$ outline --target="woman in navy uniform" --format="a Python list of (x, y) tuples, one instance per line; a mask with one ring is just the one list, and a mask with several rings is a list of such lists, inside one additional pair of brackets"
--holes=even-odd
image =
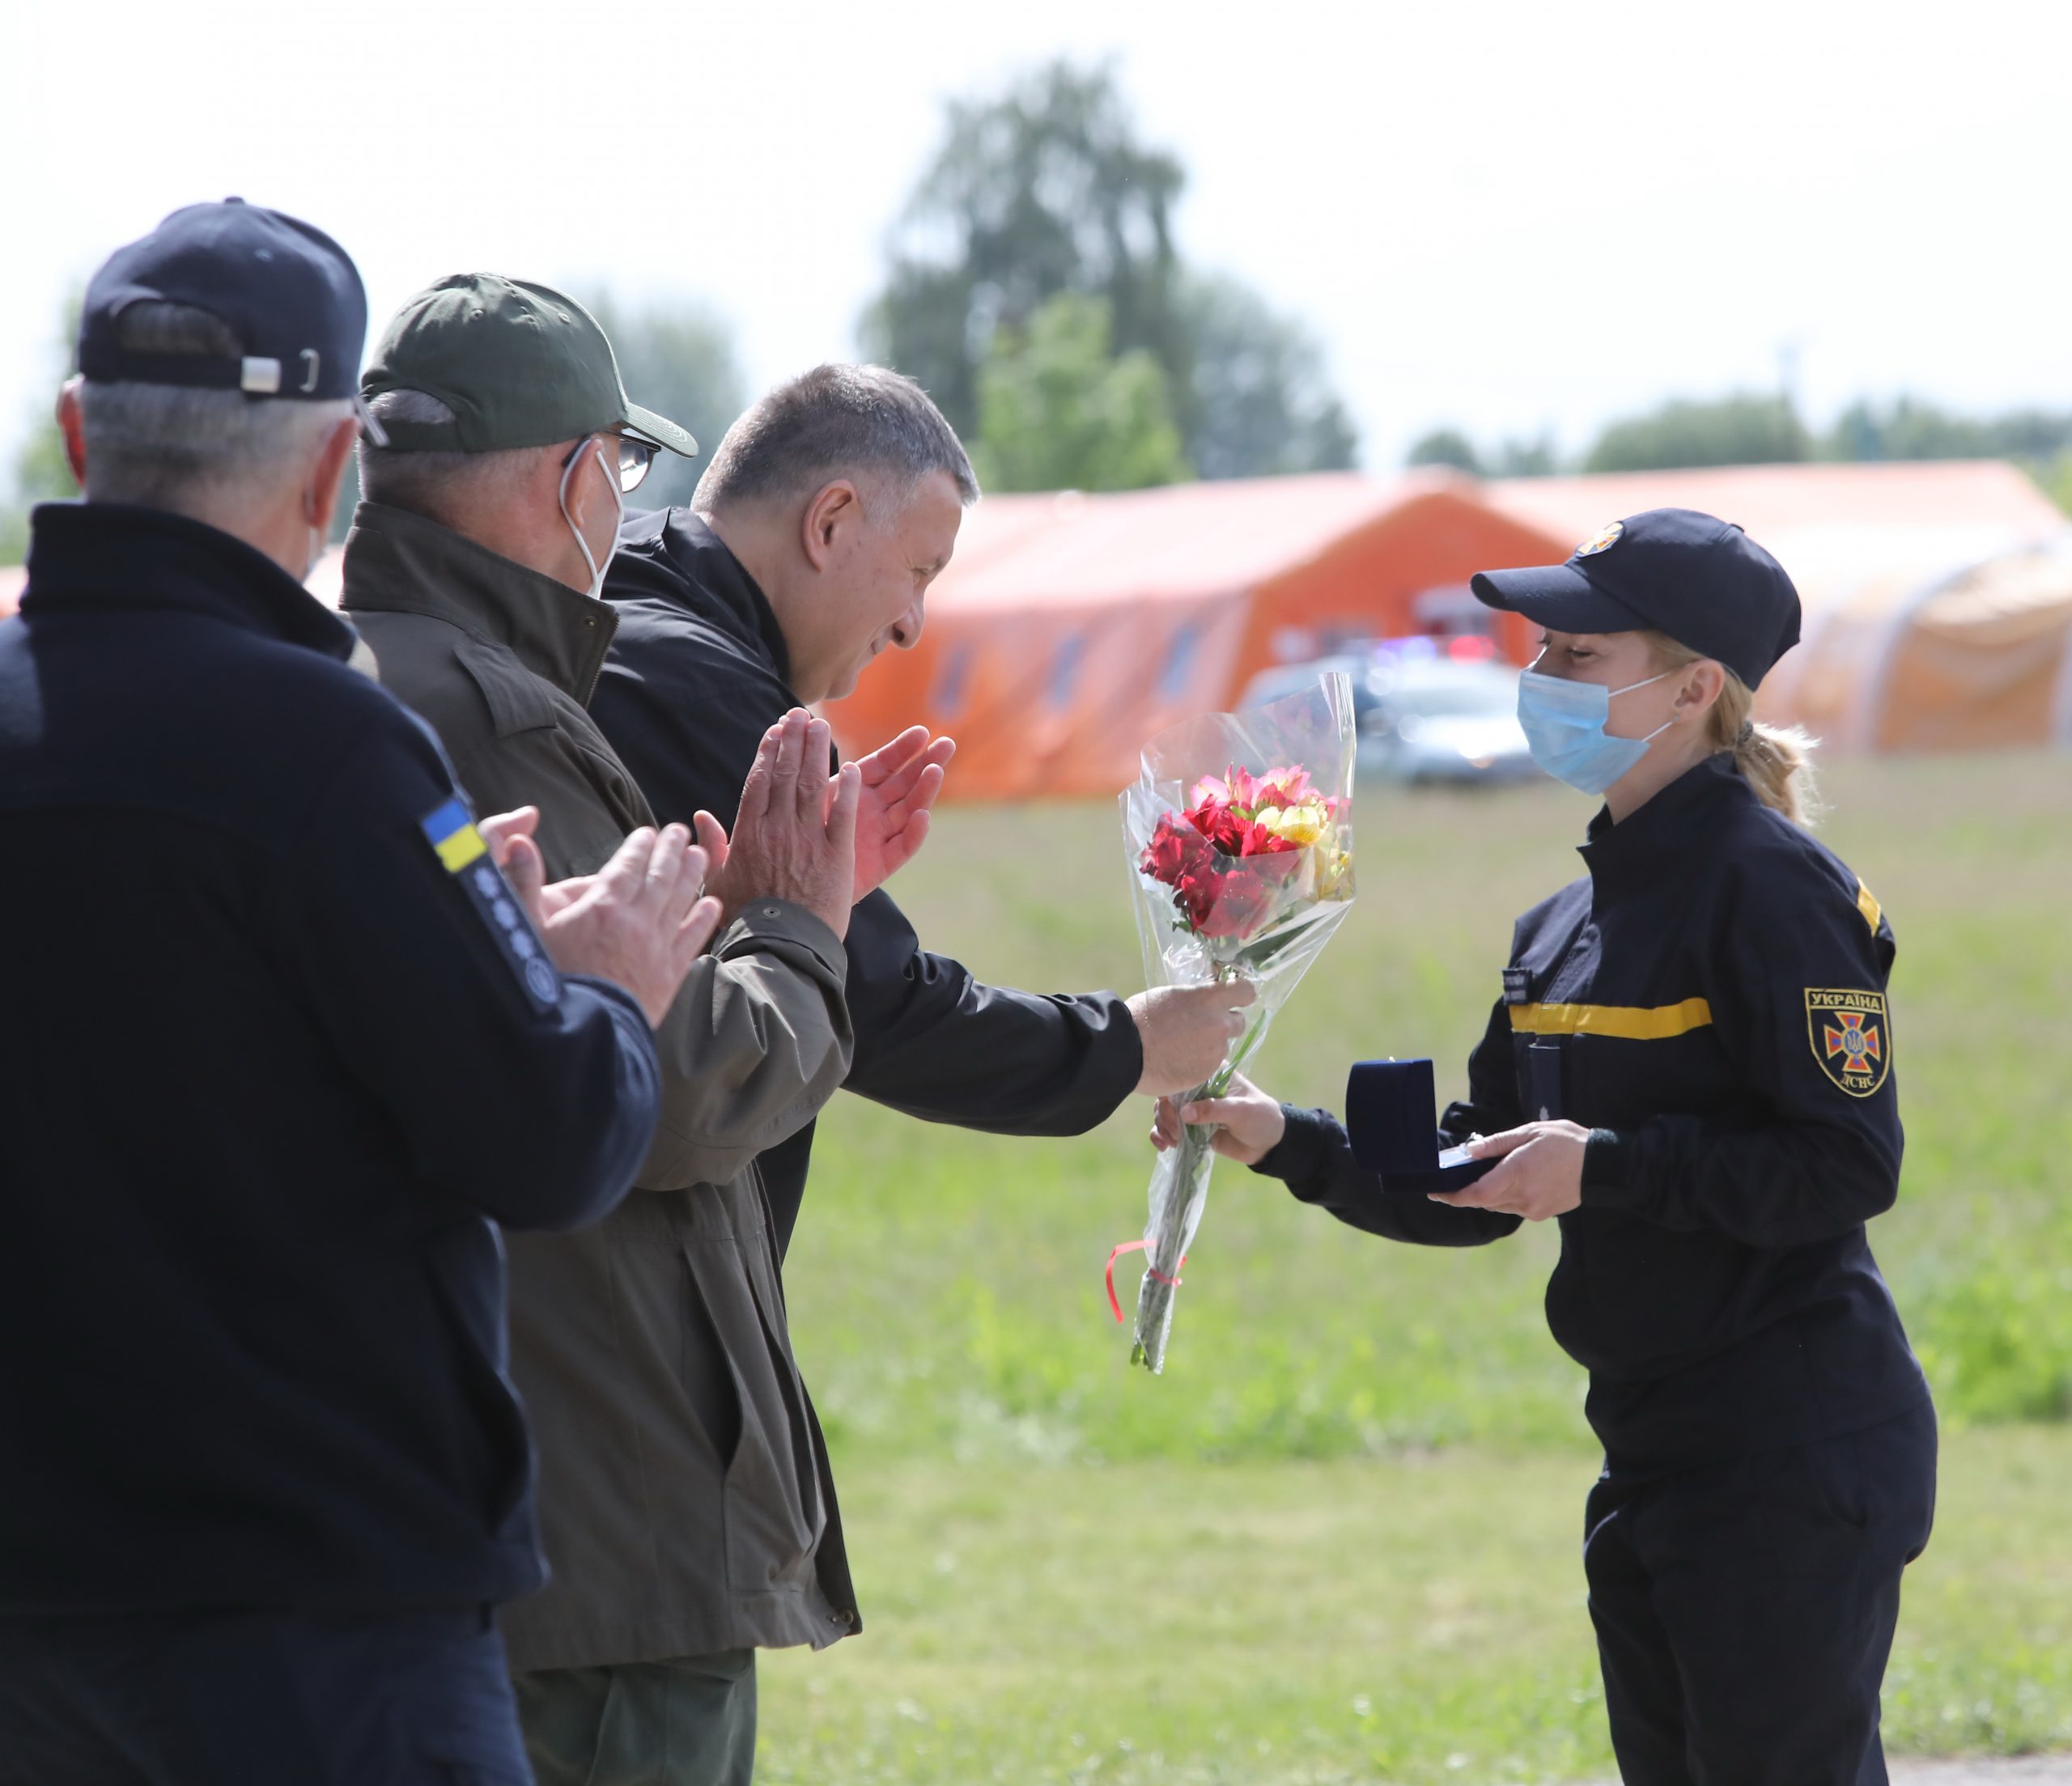
[(1925, 1547), (1932, 1520), (1937, 1437), (1930, 1398), (1864, 1231), (1896, 1198), (1902, 1148), (1886, 989), (1895, 942), (1870, 890), (1805, 829), (1808, 740), (1749, 721), (1752, 689), (1798, 636), (1799, 601), (1782, 568), (1737, 528), (1690, 511), (1656, 510), (1608, 527), (1561, 565), (1478, 575), (1477, 596), (1545, 628), (1543, 654), (1521, 680), (1520, 720), (1548, 771), (1606, 801), (1581, 850), (1588, 873), (1520, 918), (1487, 1033), (1470, 1058), (1468, 1098), (1446, 1111), (1442, 1135), (1494, 1166), (1463, 1189), (1406, 1196), (1361, 1167), (1330, 1113), (1284, 1107), (1241, 1079), (1225, 1100), (1160, 1110), (1156, 1143), (1170, 1147), (1182, 1119), (1219, 1124), (1218, 1148), (1367, 1232), (1422, 1245), (1478, 1245), (1552, 1217), (1563, 1239), (1545, 1306), (1556, 1340), (1590, 1372), (1586, 1412), (1606, 1455), (1586, 1512), (1585, 1559), (1615, 1750), (1628, 1786), (1883, 1782), (1879, 1696), (1906, 1565)]

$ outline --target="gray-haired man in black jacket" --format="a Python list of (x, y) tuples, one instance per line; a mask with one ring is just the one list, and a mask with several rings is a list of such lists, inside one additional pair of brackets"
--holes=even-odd
[(235, 202), (186, 208), (102, 268), (87, 292), (79, 382), (66, 388), (59, 418), (87, 501), (38, 508), (21, 615), (0, 625), (0, 914), (8, 1020), (0, 1025), (0, 1782), (7, 1786), (222, 1786), (526, 1777), (493, 1606), (541, 1584), (525, 1418), (504, 1372), (504, 1278), (499, 1227), (572, 1228), (605, 1214), (626, 1190), (656, 1130), (659, 1075), (650, 1031), (717, 920), (682, 833), (638, 831), (597, 876), (541, 889), (524, 816), (475, 824), (431, 732), (355, 668), (353, 630), (303, 589), (358, 430), (353, 387), (367, 316), (359, 274), (334, 241), (299, 221)]

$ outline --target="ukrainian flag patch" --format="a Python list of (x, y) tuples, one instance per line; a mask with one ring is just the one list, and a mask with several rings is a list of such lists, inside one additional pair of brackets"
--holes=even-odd
[(449, 801), (422, 821), (422, 829), (448, 872), (457, 874), (486, 854), (486, 846), (464, 804), (456, 800)]
[(464, 893), (472, 909), (489, 932), (498, 952), (535, 1012), (544, 1016), (558, 1008), (562, 992), (561, 979), (538, 935), (493, 861), (464, 801), (451, 800), (420, 821), (420, 829), (444, 868)]

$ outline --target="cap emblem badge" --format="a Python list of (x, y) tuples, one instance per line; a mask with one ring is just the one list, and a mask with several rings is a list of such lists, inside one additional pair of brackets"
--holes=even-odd
[(1607, 524), (1590, 539), (1580, 545), (1576, 549), (1575, 556), (1580, 558), (1594, 555), (1607, 550), (1624, 536), (1624, 522), (1615, 520)]

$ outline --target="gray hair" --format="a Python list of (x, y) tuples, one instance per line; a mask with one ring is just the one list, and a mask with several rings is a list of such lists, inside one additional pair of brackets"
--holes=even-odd
[[(299, 477), (329, 430), (355, 414), (352, 400), (254, 399), (237, 390), (123, 381), (84, 381), (79, 389), (91, 498), (159, 508), (177, 508), (184, 499)], [(142, 353), (241, 358), (244, 346), (225, 323), (206, 310), (156, 300), (142, 300), (125, 308), (117, 325), (120, 344)]]
[[(435, 520), (443, 518), (455, 502), (500, 497), (521, 477), (546, 448), (527, 448), (471, 453), (457, 451), (405, 451), (378, 447), (363, 433), (359, 443), (359, 460), (362, 495), (366, 501), (407, 510)], [(376, 395), (367, 407), (380, 423), (451, 424), (458, 421), (456, 414), (444, 401), (420, 390), (398, 388)]]
[(949, 476), (966, 506), (979, 498), (979, 489), (967, 455), (950, 425), (918, 383), (878, 366), (826, 363), (779, 385), (755, 404), (729, 428), (698, 484), (691, 507), (703, 514), (757, 501), (796, 499), (809, 495), (834, 477), (875, 475), (894, 481), (898, 507), (903, 507), (923, 479), (938, 471)]

